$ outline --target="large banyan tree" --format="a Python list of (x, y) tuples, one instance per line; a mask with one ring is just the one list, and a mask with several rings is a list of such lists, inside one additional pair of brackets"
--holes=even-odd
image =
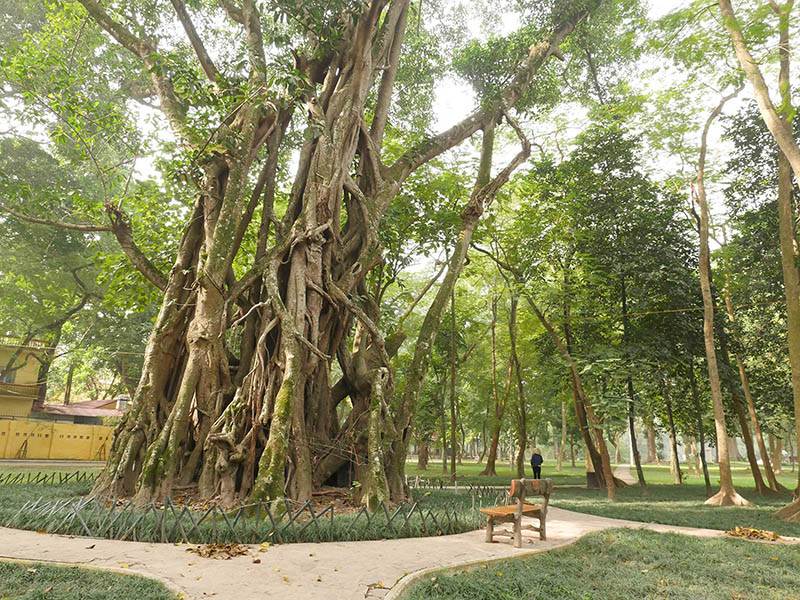
[[(164, 146), (182, 160), (180, 175), (195, 186), (194, 200), (169, 273), (161, 273), (134, 242), (129, 221), (116, 203), (106, 202), (108, 225), (137, 269), (163, 292), (163, 301), (149, 341), (133, 407), (116, 430), (108, 461), (93, 490), (97, 495), (135, 495), (138, 501), (163, 498), (179, 487), (198, 485), (201, 497), (219, 496), (225, 504), (248, 499), (306, 498), (346, 464), (353, 463), (365, 502), (405, 500), (404, 465), (418, 398), (438, 322), (462, 266), (476, 222), (501, 185), (525, 158), (530, 147), (510, 114), (564, 39), (602, 3), (598, 0), (531, 2), (526, 12), (534, 22), (522, 24), (536, 36), (473, 112), (442, 133), (388, 137), (411, 15), (419, 26), (420, 4), (405, 0), (156, 0), (81, 0), (71, 4), (77, 45), (86, 31), (118, 49), (114, 69), (139, 73), (129, 93), (161, 110), (175, 137)], [(378, 228), (409, 175), (478, 132), (483, 132), (481, 162), (472, 193), (461, 214), (461, 234), (454, 244), (446, 275), (419, 334), (403, 392), (395, 394), (391, 358), (402, 342), (401, 334), (383, 335), (379, 327), (379, 308), (368, 288), (368, 276), (383, 260)], [(507, 124), (521, 137), (522, 150), (492, 178), (491, 163), (494, 128)], [(289, 172), (293, 180), (284, 193), (278, 188)]]

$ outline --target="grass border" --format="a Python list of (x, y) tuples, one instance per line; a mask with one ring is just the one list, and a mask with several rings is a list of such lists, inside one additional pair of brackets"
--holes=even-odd
[(133, 567), (124, 569), (119, 567), (91, 565), (85, 563), (61, 561), (49, 559), (24, 559), (0, 555), (0, 561), (10, 563), (25, 565), (45, 564), (60, 567), (75, 567), (87, 570), (103, 572), (108, 572), (123, 575), (137, 575), (160, 583), (166, 587), (177, 599), (189, 597), (189, 592), (172, 581), (163, 577), (147, 572), (143, 572)]
[[(408, 587), (426, 575), (433, 573), (456, 573), (483, 565), (488, 565), (498, 562), (516, 559), (551, 551), (565, 549), (575, 544), (590, 531), (587, 531), (574, 539), (546, 548), (538, 548), (522, 551), (511, 555), (473, 560), (462, 563), (454, 563), (442, 566), (430, 567), (407, 574), (397, 580), (383, 600), (400, 600)], [(596, 531), (603, 531), (608, 528), (604, 528)]]

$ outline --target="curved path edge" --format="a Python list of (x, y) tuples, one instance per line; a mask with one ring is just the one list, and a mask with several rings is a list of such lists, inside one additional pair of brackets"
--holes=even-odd
[[(523, 556), (567, 546), (587, 533), (615, 527), (643, 528), (663, 532), (673, 532), (705, 537), (723, 537), (724, 531), (663, 525), (607, 518), (551, 507), (548, 516), (548, 541), (541, 541), (526, 531), (522, 549), (515, 549), (510, 542), (485, 543), (483, 530), (447, 536), (393, 540), (286, 544), (265, 548), (250, 546), (250, 554), (226, 560), (206, 559), (186, 552), (188, 545), (157, 544), (64, 536), (0, 527), (0, 553), (17, 559), (76, 565), (138, 574), (158, 580), (192, 600), (241, 600), (268, 598), (274, 600), (345, 600), (398, 599), (411, 583), (433, 571), (465, 569), (499, 560)], [(786, 539), (790, 543), (800, 543), (800, 539)]]

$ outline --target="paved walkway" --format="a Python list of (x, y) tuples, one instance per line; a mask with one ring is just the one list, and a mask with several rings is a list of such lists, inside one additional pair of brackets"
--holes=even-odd
[(630, 485), (638, 484), (638, 480), (632, 473), (630, 466), (626, 465), (619, 465), (613, 472), (614, 477), (619, 479)]
[(250, 555), (226, 560), (201, 558), (186, 551), (187, 545), (155, 544), (71, 537), (0, 528), (0, 557), (37, 561), (49, 561), (136, 572), (163, 581), (190, 600), (208, 599), (241, 600), (264, 598), (275, 600), (359, 600), (375, 598), (393, 599), (417, 575), (428, 570), (529, 554), (570, 544), (586, 533), (612, 527), (628, 527), (677, 532), (706, 537), (721, 537), (721, 531), (667, 526), (611, 519), (582, 514), (551, 507), (548, 518), (548, 540), (544, 542), (525, 535), (522, 549), (516, 549), (508, 542), (488, 544), (483, 541), (484, 531), (477, 531), (448, 536), (379, 541), (288, 544), (270, 547), (264, 553), (252, 545)]

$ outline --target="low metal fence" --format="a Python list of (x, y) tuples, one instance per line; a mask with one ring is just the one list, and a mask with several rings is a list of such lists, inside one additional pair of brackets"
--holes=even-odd
[(30, 471), (24, 472), (16, 472), (12, 471), (7, 473), (0, 473), (0, 485), (23, 484), (62, 484), (71, 482), (86, 483), (93, 484), (97, 476), (97, 473), (80, 471), (70, 472), (48, 472), (44, 471), (34, 472)]
[(4, 525), (8, 527), (31, 529), (69, 535), (151, 542), (219, 543), (224, 542), (253, 543), (273, 542), (278, 543), (385, 539), (452, 534), (476, 529), (483, 525), (480, 508), (502, 502), (502, 495), (473, 494), (471, 502), (456, 502), (427, 507), (421, 503), (403, 504), (391, 508), (384, 504), (371, 514), (365, 507), (355, 511), (336, 510), (333, 504), (316, 510), (310, 502), (292, 507), (288, 502), (282, 509), (263, 501), (226, 511), (214, 505), (202, 510), (174, 504), (171, 499), (138, 507), (131, 501), (123, 502), (86, 498), (50, 501), (42, 499), (27, 502)]

